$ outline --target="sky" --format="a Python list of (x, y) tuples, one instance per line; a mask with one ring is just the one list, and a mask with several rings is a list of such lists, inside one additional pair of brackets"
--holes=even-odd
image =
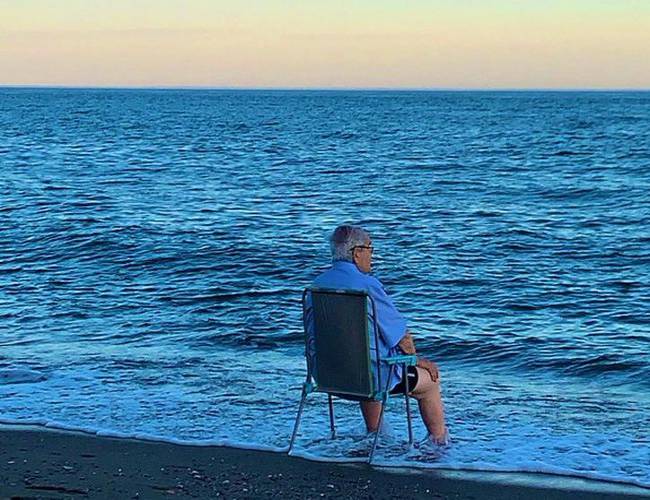
[(0, 0), (0, 85), (104, 86), (111, 87), (345, 88), (451, 88), (466, 89), (531, 88), (650, 89), (650, 0), (235, 0)]

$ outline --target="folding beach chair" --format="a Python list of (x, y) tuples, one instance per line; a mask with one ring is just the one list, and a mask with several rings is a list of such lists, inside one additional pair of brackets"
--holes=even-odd
[[(375, 303), (365, 291), (307, 288), (302, 294), (303, 322), (306, 344), (307, 376), (302, 388), (302, 395), (289, 447), (290, 454), (297, 435), (307, 395), (314, 392), (326, 393), (328, 397), (331, 437), (336, 438), (333, 396), (356, 400), (370, 399), (383, 402), (379, 422), (381, 427), (390, 389), (389, 385), (391, 376), (397, 365), (402, 365), (405, 373), (407, 366), (416, 364), (416, 355), (403, 355), (381, 358), (378, 350), (379, 338)], [(409, 445), (413, 444), (413, 436), (408, 393), (407, 386), (404, 390), (408, 429)], [(382, 362), (389, 364), (388, 380), (383, 381), (380, 366)], [(371, 463), (377, 445), (379, 432), (375, 436), (369, 458)], [(378, 383), (376, 384), (373, 370), (377, 375)], [(308, 334), (311, 326), (313, 335)], [(310, 352), (315, 359), (313, 364)]]

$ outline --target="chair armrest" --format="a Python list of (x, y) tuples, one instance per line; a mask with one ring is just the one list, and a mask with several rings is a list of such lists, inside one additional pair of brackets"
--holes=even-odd
[(382, 358), (382, 362), (383, 361), (390, 365), (397, 364), (405, 364), (409, 366), (416, 366), (417, 362), (417, 355), (396, 355), (391, 357)]
[(311, 382), (304, 382), (303, 384), (303, 388), (306, 394), (309, 394), (313, 392), (317, 391), (317, 385)]

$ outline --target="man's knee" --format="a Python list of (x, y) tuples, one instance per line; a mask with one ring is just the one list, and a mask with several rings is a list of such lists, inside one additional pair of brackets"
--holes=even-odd
[(435, 397), (440, 391), (440, 379), (438, 378), (434, 381), (429, 378), (424, 382), (418, 385), (411, 395), (416, 399), (426, 399), (431, 397)]

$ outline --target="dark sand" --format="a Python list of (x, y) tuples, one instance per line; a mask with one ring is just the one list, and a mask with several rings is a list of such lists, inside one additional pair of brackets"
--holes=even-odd
[(154, 442), (105, 438), (88, 435), (20, 428), (2, 427), (0, 431), (0, 498), (109, 498), (113, 499), (148, 498), (356, 498), (368, 499), (401, 498), (473, 499), (584, 499), (649, 498), (641, 495), (610, 492), (583, 491), (497, 483), (487, 480), (453, 479), (431, 471), (420, 473), (398, 473), (385, 468), (312, 462), (282, 454), (218, 447), (183, 446)]

